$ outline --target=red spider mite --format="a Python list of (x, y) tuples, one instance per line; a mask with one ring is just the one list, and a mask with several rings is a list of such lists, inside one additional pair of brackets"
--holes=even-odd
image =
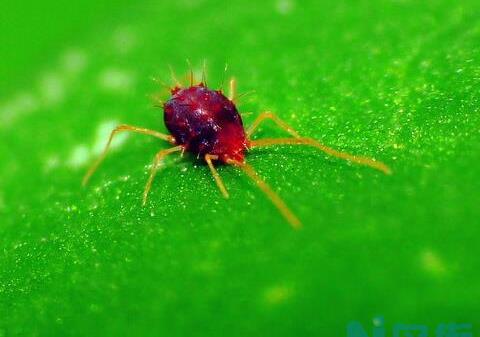
[[(332, 156), (340, 158), (376, 169), (390, 175), (390, 169), (384, 164), (373, 159), (361, 156), (353, 155), (330, 148), (311, 138), (302, 137), (291, 127), (271, 112), (262, 112), (249, 127), (245, 129), (240, 115), (235, 104), (237, 100), (236, 87), (236, 81), (232, 78), (229, 83), (230, 87), (228, 98), (222, 90), (211, 90), (206, 84), (204, 67), (201, 83), (195, 84), (193, 71), (190, 71), (190, 86), (184, 87), (176, 78), (172, 71), (172, 77), (176, 84), (173, 88), (169, 88), (172, 96), (163, 104), (164, 116), (164, 121), (170, 135), (164, 134), (153, 130), (127, 125), (120, 125), (112, 131), (105, 148), (101, 155), (88, 171), (83, 180), (84, 186), (104, 159), (115, 135), (124, 131), (136, 132), (152, 136), (169, 142), (173, 147), (161, 150), (155, 155), (149, 178), (143, 194), (143, 206), (145, 204), (155, 176), (164, 157), (175, 152), (189, 152), (202, 159), (206, 162), (219, 189), (226, 199), (229, 195), (224, 184), (213, 163), (218, 162), (238, 167), (246, 173), (268, 197), (294, 229), (301, 228), (301, 223), (278, 195), (259, 177), (255, 171), (245, 160), (246, 153), (251, 149), (275, 145), (305, 145), (314, 147)], [(252, 136), (262, 122), (267, 119), (271, 120), (280, 128), (292, 136), (288, 138), (272, 138), (257, 140), (252, 140)]]

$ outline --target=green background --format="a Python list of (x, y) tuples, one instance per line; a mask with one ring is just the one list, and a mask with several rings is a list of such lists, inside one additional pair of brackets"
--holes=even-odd
[[(370, 332), (373, 317), (383, 316), (389, 337), (394, 322), (427, 324), (432, 334), (441, 322), (470, 322), (477, 335), (480, 315), (479, 228), (479, 167), (480, 9), (477, 1), (315, 1), (269, 0), (260, 2), (189, 0), (97, 3), (93, 1), (63, 4), (53, 1), (31, 3), (6, 1), (0, 7), (0, 336), (221, 336), (345, 336), (348, 321), (359, 320)], [(303, 134), (336, 148), (377, 158), (392, 166), (393, 176), (330, 158), (310, 148), (282, 147), (251, 151), (247, 159), (305, 223), (301, 231), (293, 231), (261, 192), (237, 169), (224, 166), (219, 169), (232, 198), (223, 200), (205, 166), (188, 157), (181, 160), (171, 157), (155, 181), (147, 207), (141, 208), (141, 194), (154, 153), (168, 145), (140, 134), (122, 138), (86, 189), (81, 188), (80, 179), (117, 122), (164, 130), (162, 111), (152, 107), (151, 95), (163, 90), (150, 79), (155, 76), (170, 84), (168, 65), (184, 76), (189, 58), (197, 74), (207, 59), (209, 86), (218, 87), (225, 63), (238, 80), (240, 93), (256, 90), (238, 104), (248, 125), (260, 111), (273, 110)], [(284, 134), (267, 122), (255, 137), (276, 137)]]

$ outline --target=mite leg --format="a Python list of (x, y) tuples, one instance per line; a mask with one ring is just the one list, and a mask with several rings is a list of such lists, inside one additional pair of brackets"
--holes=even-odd
[(235, 102), (237, 97), (237, 83), (235, 79), (236, 78), (231, 78), (229, 84), (229, 97), (228, 97), (230, 101)]
[(147, 200), (148, 194), (151, 188), (153, 181), (161, 163), (164, 157), (174, 152), (181, 151), (185, 148), (181, 145), (170, 148), (159, 151), (155, 156), (150, 173), (150, 175), (148, 181), (147, 181), (143, 195), (143, 202), (142, 200), (143, 205), (145, 205)]
[(215, 155), (206, 154), (204, 158), (208, 165), (218, 187), (221, 192), (225, 198), (229, 198), (229, 195), (221, 178), (214, 166), (212, 162), (212, 160), (217, 160), (219, 156)]
[(261, 113), (254, 121), (250, 127), (248, 128), (246, 132), (247, 138), (250, 138), (253, 133), (255, 132), (258, 127), (264, 120), (269, 119), (273, 120), (278, 127), (292, 135), (293, 137), (298, 138), (300, 137), (298, 133), (295, 130), (282, 120), (273, 113), (269, 111), (268, 111)]
[(345, 152), (341, 152), (326, 146), (313, 139), (309, 138), (279, 138), (277, 139), (268, 139), (254, 140), (249, 142), (250, 148), (277, 145), (305, 145), (314, 147), (332, 156), (339, 158), (376, 169), (386, 174), (391, 174), (391, 171), (389, 167), (383, 163), (372, 158), (354, 155)]
[(176, 142), (173, 137), (169, 135), (163, 134), (156, 131), (138, 127), (127, 125), (119, 125), (111, 132), (110, 136), (106, 145), (103, 151), (100, 156), (90, 168), (87, 172), (83, 179), (82, 184), (85, 186), (88, 182), (90, 178), (105, 158), (110, 147), (112, 141), (115, 135), (121, 132), (125, 131), (129, 131), (148, 135), (153, 136), (160, 139), (165, 140), (173, 144)]
[(251, 166), (245, 163), (239, 161), (228, 159), (227, 163), (238, 167), (250, 177), (256, 184), (268, 197), (294, 229), (299, 229), (303, 226), (300, 221), (287, 206), (284, 202), (270, 187), (266, 182), (262, 180)]

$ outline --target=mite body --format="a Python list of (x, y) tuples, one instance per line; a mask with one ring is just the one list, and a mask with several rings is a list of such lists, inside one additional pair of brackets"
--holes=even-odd
[[(311, 138), (302, 137), (292, 128), (274, 114), (270, 112), (261, 113), (248, 128), (244, 129), (242, 119), (236, 107), (236, 84), (234, 80), (230, 80), (230, 91), (228, 97), (224, 95), (223, 90), (213, 90), (208, 88), (204, 79), (198, 84), (194, 84), (193, 72), (190, 72), (190, 86), (184, 87), (177, 81), (177, 85), (170, 89), (171, 96), (163, 105), (165, 124), (170, 134), (164, 134), (153, 130), (127, 125), (121, 125), (113, 130), (102, 154), (87, 172), (83, 180), (84, 186), (104, 159), (109, 149), (112, 140), (118, 132), (130, 131), (149, 135), (167, 141), (174, 146), (161, 150), (155, 155), (150, 174), (143, 195), (143, 204), (145, 204), (155, 176), (164, 157), (175, 152), (189, 152), (202, 159), (207, 163), (214, 179), (223, 196), (228, 198), (228, 192), (213, 163), (220, 162), (237, 167), (247, 174), (268, 197), (294, 229), (301, 228), (301, 222), (274, 191), (259, 177), (255, 171), (246, 161), (247, 151), (257, 147), (280, 145), (304, 145), (316, 148), (330, 155), (373, 168), (388, 174), (390, 170), (385, 164), (370, 158), (353, 155), (335, 150), (326, 146)], [(257, 140), (251, 138), (258, 126), (266, 119), (271, 120), (279, 127), (289, 134), (289, 138), (272, 138)]]
[(215, 156), (225, 164), (229, 158), (243, 162), (245, 157), (245, 152), (248, 145), (241, 117), (234, 103), (230, 100), (219, 90), (210, 90), (202, 83), (185, 89), (175, 88), (172, 92), (172, 96), (164, 105), (164, 122), (177, 144), (184, 146), (185, 150), (203, 158), (207, 154)]

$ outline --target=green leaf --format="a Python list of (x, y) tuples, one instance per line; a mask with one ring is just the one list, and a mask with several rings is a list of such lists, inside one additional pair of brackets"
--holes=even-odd
[[(384, 316), (387, 337), (396, 323), (426, 324), (432, 335), (437, 325), (444, 322), (478, 323), (479, 274), (477, 261), (479, 229), (479, 167), (480, 9), (476, 1), (321, 1), (269, 0), (256, 3), (244, 1), (183, 0), (166, 2), (150, 1), (64, 4), (49, 1), (36, 4), (12, 3), (1, 5), (0, 120), (0, 336), (186, 336), (345, 336), (348, 321), (359, 320), (370, 334), (375, 316)], [(146, 207), (141, 206), (142, 193), (154, 154), (169, 144), (136, 133), (121, 137), (86, 189), (79, 184), (88, 167), (98, 155), (115, 125), (125, 123), (166, 132), (161, 109), (153, 107), (152, 95), (168, 99), (168, 92), (151, 77), (172, 85), (169, 64), (183, 80), (188, 75), (188, 58), (198, 78), (205, 58), (209, 87), (219, 88), (227, 62), (227, 77), (236, 76), (240, 93), (250, 92), (238, 105), (247, 126), (261, 111), (273, 111), (302, 134), (339, 150), (377, 158), (393, 168), (391, 176), (337, 159), (311, 148), (286, 146), (252, 150), (246, 158), (303, 222), (303, 229), (295, 232), (261, 191), (235, 167), (219, 166), (219, 171), (231, 195), (223, 200), (206, 165), (191, 157), (170, 156), (155, 181)], [(285, 133), (267, 121), (254, 138), (285, 137)]]

